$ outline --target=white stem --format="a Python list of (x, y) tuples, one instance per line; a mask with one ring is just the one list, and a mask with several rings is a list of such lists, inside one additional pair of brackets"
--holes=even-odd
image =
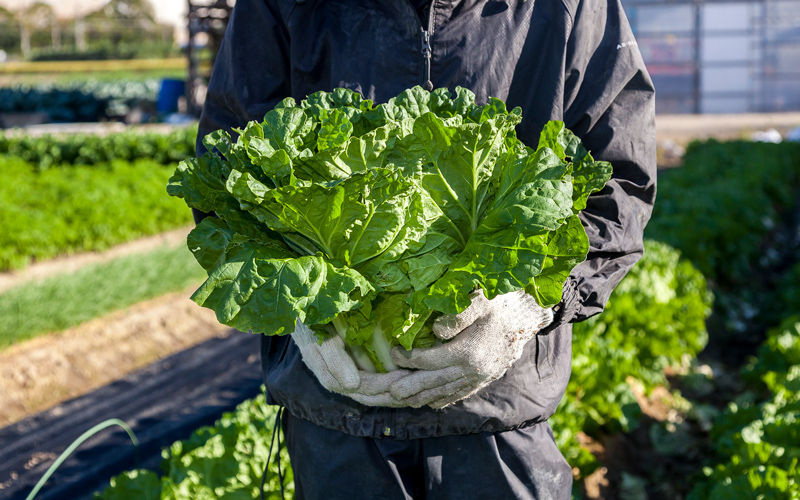
[(345, 343), (353, 359), (360, 369), (370, 373), (376, 373), (377, 371), (365, 350), (359, 346), (354, 346), (349, 344), (346, 339), (346, 333), (349, 326), (345, 320), (340, 315), (331, 320), (335, 330)]
[(388, 341), (384, 333), (377, 324), (371, 338), (371, 343), (376, 355), (383, 365), (384, 369), (388, 372), (394, 371), (400, 368), (393, 362), (391, 355), (392, 346)]

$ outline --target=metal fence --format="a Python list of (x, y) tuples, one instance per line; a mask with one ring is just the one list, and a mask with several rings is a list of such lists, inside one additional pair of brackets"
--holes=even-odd
[(657, 113), (732, 113), (800, 110), (800, 0), (622, 0), (641, 51), (657, 89)]

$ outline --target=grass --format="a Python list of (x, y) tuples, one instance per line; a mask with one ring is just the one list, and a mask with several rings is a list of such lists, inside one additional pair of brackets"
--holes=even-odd
[(74, 272), (55, 276), (39, 281), (22, 284), (0, 294), (0, 349), (30, 338), (49, 332), (63, 330), (139, 302), (184, 289), (203, 280), (205, 273), (185, 246), (181, 245), (177, 247), (162, 247), (149, 252), (121, 257), (104, 263), (89, 265)]

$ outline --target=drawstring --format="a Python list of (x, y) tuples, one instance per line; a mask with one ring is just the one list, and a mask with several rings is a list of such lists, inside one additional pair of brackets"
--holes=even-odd
[(269, 465), (272, 454), (273, 446), (275, 439), (276, 431), (278, 435), (278, 446), (276, 456), (278, 470), (278, 474), (281, 494), (281, 498), (285, 500), (285, 496), (283, 484), (283, 477), (281, 467), (280, 453), (281, 443), (281, 425), (282, 415), (284, 408), (279, 406), (272, 433), (268, 455), (262, 477), (260, 492), (260, 496), (261, 500), (265, 500), (264, 492), (264, 488)]

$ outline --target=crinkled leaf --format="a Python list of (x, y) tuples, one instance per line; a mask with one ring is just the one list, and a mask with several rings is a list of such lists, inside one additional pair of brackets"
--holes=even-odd
[(492, 196), (491, 181), (493, 177), (495, 161), (504, 149), (504, 132), (513, 127), (513, 123), (503, 120), (499, 122), (489, 121), (479, 124), (465, 124), (454, 127), (447, 127), (441, 119), (432, 113), (428, 113), (415, 120), (413, 134), (402, 141), (407, 144), (411, 157), (422, 158), (424, 166), (418, 177), (418, 182), (443, 213), (444, 220), (450, 227), (446, 232), (464, 246), (477, 227)]
[(327, 323), (342, 311), (348, 311), (361, 306), (365, 297), (374, 289), (365, 278), (352, 269), (336, 266), (319, 255), (296, 257), (279, 248), (245, 242), (233, 251), (229, 251), (226, 262), (214, 269), (205, 282), (192, 296), (192, 300), (200, 305), (214, 310), (220, 322), (243, 331), (249, 330), (270, 335), (285, 335), (293, 332), (296, 320), (311, 324)]
[(316, 123), (304, 110), (294, 107), (274, 109), (266, 114), (262, 126), (264, 134), (264, 138), (270, 141), (270, 145), (275, 149), (283, 149), (291, 159), (309, 153), (303, 153), (314, 139), (313, 134)]
[(274, 214), (282, 224), (312, 241), (330, 258), (340, 260), (349, 266), (356, 267), (369, 261), (393, 261), (408, 248), (416, 244), (424, 233), (424, 222), (421, 198), (414, 183), (389, 170), (378, 169), (356, 174), (338, 183), (331, 185), (292, 186), (268, 191), (262, 205)]
[(539, 149), (546, 147), (551, 149), (561, 158), (572, 162), (573, 192), (574, 209), (575, 213), (586, 208), (586, 202), (590, 194), (603, 188), (612, 175), (612, 168), (610, 163), (601, 161), (595, 161), (577, 136), (565, 127), (563, 122), (557, 121), (550, 121), (545, 126), (540, 134)]
[(296, 167), (299, 176), (316, 182), (341, 180), (356, 172), (360, 172), (385, 166), (387, 153), (394, 145), (396, 138), (396, 131), (390, 126), (384, 126), (375, 129), (359, 137), (352, 137), (342, 144), (331, 147), (321, 151), (316, 155), (299, 160)]
[(317, 138), (317, 150), (321, 151), (344, 144), (352, 134), (353, 126), (345, 113), (337, 108), (330, 110), (323, 110), (320, 115), (321, 123), (319, 132)]
[[(429, 288), (424, 302), (429, 307), (453, 315), (463, 310), (470, 304), (469, 293), (477, 287), (483, 288), (488, 298), (526, 288), (545, 266), (552, 234), (557, 231), (571, 214), (572, 200), (572, 186), (564, 172), (562, 163), (550, 150), (543, 150), (529, 157), (529, 162), (537, 165), (506, 181), (500, 181), (502, 186), (465, 248), (449, 267), (445, 275)], [(571, 231), (583, 231), (582, 227), (570, 226)], [(505, 166), (517, 164), (513, 162)]]
[(550, 307), (561, 301), (564, 284), (573, 268), (584, 261), (589, 250), (589, 242), (582, 224), (576, 215), (572, 215), (555, 231), (548, 234), (546, 255), (541, 272), (533, 277), (532, 283), (526, 287), (526, 291), (536, 298), (538, 303), (544, 307)]
[(225, 258), (226, 250), (234, 238), (236, 233), (230, 229), (225, 221), (214, 217), (207, 217), (196, 226), (189, 234), (187, 238), (187, 244), (198, 262), (205, 270), (209, 272), (224, 262)]

